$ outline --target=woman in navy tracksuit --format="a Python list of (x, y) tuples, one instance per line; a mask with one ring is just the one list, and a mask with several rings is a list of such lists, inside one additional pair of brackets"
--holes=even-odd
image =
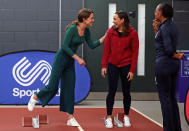
[(153, 25), (155, 33), (155, 43), (156, 57), (155, 74), (156, 82), (160, 100), (163, 118), (163, 130), (166, 131), (182, 131), (180, 121), (179, 110), (175, 96), (176, 90), (176, 82), (180, 64), (179, 59), (183, 59), (181, 54), (176, 52), (176, 49), (178, 37), (178, 32), (176, 27), (171, 18), (173, 17), (173, 8), (169, 5), (165, 3), (162, 3), (157, 6), (155, 13), (155, 20), (153, 21)]

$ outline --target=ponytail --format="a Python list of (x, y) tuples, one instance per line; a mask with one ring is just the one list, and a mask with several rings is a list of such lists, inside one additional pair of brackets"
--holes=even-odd
[(76, 21), (73, 21), (66, 26), (65, 31), (72, 25), (75, 24), (75, 25), (79, 25), (79, 21), (78, 20), (74, 20)]

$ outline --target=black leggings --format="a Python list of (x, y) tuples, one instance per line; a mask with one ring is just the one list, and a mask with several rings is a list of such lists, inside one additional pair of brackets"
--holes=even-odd
[(117, 88), (119, 77), (120, 75), (122, 84), (123, 100), (124, 110), (124, 114), (128, 115), (129, 113), (131, 103), (130, 86), (131, 82), (129, 80), (128, 82), (127, 76), (130, 69), (130, 65), (129, 65), (122, 67), (117, 67), (109, 63), (108, 66), (108, 79), (109, 87), (108, 94), (106, 99), (106, 103), (107, 115), (112, 115), (113, 106), (114, 104), (114, 100)]

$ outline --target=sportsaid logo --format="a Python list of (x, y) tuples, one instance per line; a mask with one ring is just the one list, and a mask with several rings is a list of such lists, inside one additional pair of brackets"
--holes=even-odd
[[(50, 82), (51, 68), (53, 61), (55, 57), (56, 53), (52, 52), (44, 51), (25, 51), (21, 52), (15, 52), (7, 54), (0, 56), (0, 80), (1, 84), (0, 99), (0, 104), (27, 104), (31, 95), (34, 93), (36, 94), (42, 89)], [(86, 67), (80, 66), (76, 61), (75, 64), (76, 78), (75, 91), (75, 101), (76, 103), (81, 101), (86, 98), (90, 90), (90, 85), (91, 85), (89, 72), (88, 71)], [(59, 104), (60, 98), (59, 99), (60, 93), (60, 88), (59, 88), (57, 93), (55, 97), (48, 103), (51, 104)]]
[(38, 61), (30, 70), (27, 69), (31, 66), (31, 62), (29, 62), (29, 60), (25, 57), (22, 58), (22, 59), (15, 64), (12, 70), (12, 72), (13, 76), (17, 83), (18, 83), (23, 86), (29, 86), (33, 84), (43, 72), (42, 78), (41, 76), (40, 80), (41, 80), (43, 84), (47, 85), (49, 81), (49, 79), (51, 72), (51, 66), (47, 61), (43, 60)]
[[(32, 85), (36, 80), (40, 79), (41, 82), (45, 85), (47, 85), (49, 81), (49, 79), (51, 72), (51, 66), (47, 61), (43, 60), (39, 60), (36, 64), (32, 66), (32, 64), (25, 56), (19, 60), (13, 67), (12, 72), (13, 77), (16, 81), (16, 82), (22, 86), (28, 87), (31, 89), (25, 89), (13, 88), (13, 96), (18, 97), (21, 99), (22, 98), (25, 96), (30, 96), (34, 93), (38, 93), (40, 90), (41, 89), (37, 88), (34, 89)], [(59, 96), (59, 91), (58, 94)], [(39, 83), (38, 81), (37, 83)]]

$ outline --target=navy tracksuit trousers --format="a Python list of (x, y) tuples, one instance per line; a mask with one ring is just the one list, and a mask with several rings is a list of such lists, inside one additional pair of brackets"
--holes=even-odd
[(176, 82), (180, 64), (179, 60), (178, 60), (171, 58), (165, 57), (161, 57), (157, 59), (156, 58), (155, 74), (156, 82), (160, 100), (163, 118), (163, 131), (182, 131), (180, 122), (180, 118), (178, 105), (175, 97), (176, 93)]

